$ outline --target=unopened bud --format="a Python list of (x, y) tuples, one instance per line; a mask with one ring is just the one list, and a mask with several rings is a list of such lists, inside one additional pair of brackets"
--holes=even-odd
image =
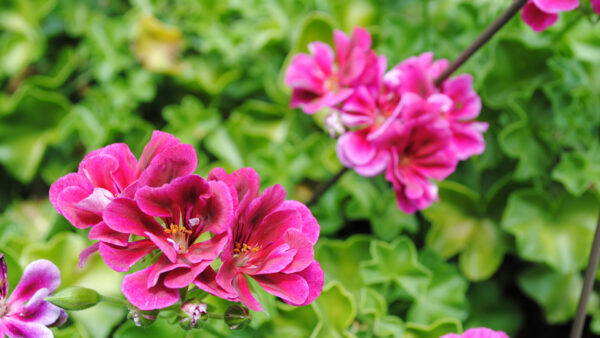
[(128, 317), (129, 319), (133, 320), (135, 325), (139, 327), (146, 327), (151, 325), (156, 320), (159, 311), (155, 310), (151, 311), (130, 310)]
[(226, 309), (224, 316), (225, 323), (228, 325), (231, 330), (236, 330), (245, 328), (252, 320), (252, 316), (247, 308), (239, 305), (231, 305)]
[(66, 310), (83, 310), (91, 307), (97, 304), (101, 301), (101, 296), (94, 290), (82, 287), (74, 286), (62, 290), (46, 298), (46, 300), (55, 305)]
[(206, 318), (207, 308), (207, 304), (199, 303), (201, 304), (189, 303), (184, 303), (181, 308), (181, 318), (179, 322), (181, 327), (186, 330), (196, 328), (200, 328)]

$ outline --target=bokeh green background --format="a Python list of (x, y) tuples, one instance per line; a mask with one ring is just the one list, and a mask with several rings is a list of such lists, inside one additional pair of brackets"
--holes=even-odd
[[(133, 1), (0, 0), (0, 250), (6, 254), (13, 288), (24, 265), (37, 258), (49, 258), (61, 268), (64, 286), (81, 285), (118, 297), (122, 275), (110, 271), (97, 256), (82, 269), (77, 267), (77, 254), (89, 244), (86, 234), (71, 227), (47, 202), (49, 184), (74, 169), (87, 152), (114, 142), (126, 142), (138, 156), (154, 129), (164, 130), (197, 147), (200, 175), (219, 165), (230, 171), (247, 165), (256, 168), (265, 187), (279, 182), (287, 189), (289, 198), (307, 201), (316, 187), (342, 168), (335, 155), (335, 142), (322, 129), (322, 113), (312, 117), (289, 108), (290, 91), (281, 79), (292, 54), (305, 51), (309, 41), (331, 41), (333, 28), (350, 32), (354, 26), (365, 26), (373, 35), (375, 50), (386, 55), (390, 65), (429, 50), (439, 58), (454, 59), (511, 1), (491, 0), (327, 0)], [(312, 305), (294, 309), (266, 294), (261, 295), (268, 313), (256, 313), (249, 329), (230, 332), (223, 323), (212, 319), (200, 332), (184, 332), (160, 319), (144, 330), (128, 322), (114, 330), (126, 311), (108, 303), (71, 315), (68, 325), (53, 332), (60, 337), (105, 337), (191, 336), (384, 337), (433, 337), (471, 327), (486, 326), (507, 331), (513, 337), (564, 337), (575, 312), (600, 203), (597, 187), (600, 182), (600, 30), (586, 0), (581, 9), (561, 15), (560, 22), (542, 34), (535, 34), (517, 16), (458, 71), (471, 73), (484, 104), (480, 120), (490, 123), (485, 153), (460, 164), (456, 173), (440, 185), (441, 201), (421, 213), (407, 216), (397, 209), (392, 191), (382, 178), (368, 179), (349, 172), (312, 209), (323, 228), (316, 255), (326, 273), (324, 294)], [(596, 290), (587, 312), (593, 317), (587, 330), (600, 334), (600, 307)], [(217, 310), (227, 305), (212, 299)]]

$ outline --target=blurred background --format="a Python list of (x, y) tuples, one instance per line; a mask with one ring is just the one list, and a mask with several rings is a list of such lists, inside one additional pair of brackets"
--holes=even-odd
[[(454, 59), (511, 1), (491, 0), (326, 0), (236, 1), (184, 0), (78, 1), (56, 0), (0, 0), (0, 249), (7, 257), (12, 288), (25, 265), (36, 258), (49, 258), (61, 268), (64, 286), (82, 285), (119, 297), (122, 275), (109, 270), (96, 254), (82, 270), (76, 266), (79, 252), (90, 244), (85, 231), (76, 231), (48, 202), (48, 186), (62, 175), (74, 171), (87, 152), (114, 142), (126, 142), (138, 157), (154, 128), (169, 132), (198, 149), (200, 174), (204, 176), (217, 165), (229, 171), (249, 165), (260, 173), (263, 188), (278, 183), (287, 188), (289, 198), (307, 201), (316, 187), (342, 168), (335, 154), (335, 143), (322, 128), (324, 112), (311, 117), (289, 107), (290, 91), (283, 83), (285, 67), (295, 53), (306, 52), (309, 41), (331, 42), (334, 28), (349, 32), (358, 25), (371, 31), (376, 51), (387, 56), (390, 67), (408, 57), (432, 50), (437, 58)], [(482, 325), (507, 332), (513, 337), (565, 337), (576, 308), (599, 207), (597, 186), (600, 182), (600, 28), (586, 0), (580, 10), (562, 14), (558, 23), (542, 34), (536, 34), (517, 16), (456, 73), (472, 73), (484, 106), (479, 120), (489, 122), (486, 153), (461, 163), (456, 173), (440, 185), (441, 201), (423, 212), (408, 216), (397, 209), (393, 192), (381, 176), (370, 180), (349, 172), (311, 208), (323, 229), (316, 255), (327, 275), (323, 295), (312, 305), (294, 309), (264, 293), (267, 313), (256, 313), (249, 329), (231, 332), (221, 321), (209, 321), (201, 332), (184, 332), (160, 319), (148, 329), (136, 328), (131, 321), (121, 324), (127, 311), (109, 304), (70, 314), (68, 325), (54, 331), (57, 337), (237, 336), (244, 337), (432, 337)], [(600, 308), (597, 289), (587, 310), (591, 316), (585, 335), (600, 334)], [(216, 309), (227, 306), (213, 299)]]

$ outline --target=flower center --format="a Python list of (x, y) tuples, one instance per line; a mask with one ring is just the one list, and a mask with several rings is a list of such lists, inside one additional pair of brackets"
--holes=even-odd
[(6, 299), (0, 299), (0, 318), (4, 317), (7, 313), (9, 308), (9, 304)]
[(245, 243), (236, 242), (235, 245), (234, 250), (234, 254), (238, 254), (250, 252), (258, 252), (260, 248), (257, 246), (253, 247), (248, 245)]
[[(164, 231), (169, 237), (166, 241), (170, 242), (174, 249), (180, 253), (185, 253), (188, 248), (189, 238), (193, 231), (187, 228), (183, 225), (179, 225), (171, 223)], [(192, 228), (198, 224), (198, 219), (190, 219), (189, 223), (189, 227)]]

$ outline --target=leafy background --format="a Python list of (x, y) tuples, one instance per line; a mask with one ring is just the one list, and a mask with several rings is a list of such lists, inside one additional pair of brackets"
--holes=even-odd
[[(439, 57), (453, 59), (509, 4), (510, 0), (284, 1), (234, 0), (226, 1), (148, 0), (114, 1), (0, 0), (0, 250), (6, 254), (13, 288), (25, 264), (42, 257), (53, 260), (63, 272), (63, 286), (82, 285), (118, 297), (122, 276), (109, 270), (97, 256), (82, 269), (75, 266), (78, 253), (89, 244), (85, 233), (72, 228), (47, 202), (48, 186), (59, 177), (73, 170), (87, 152), (114, 142), (126, 142), (138, 156), (154, 128), (164, 130), (195, 146), (199, 153), (199, 175), (219, 165), (230, 171), (247, 165), (257, 169), (265, 186), (282, 183), (291, 198), (307, 201), (316, 187), (342, 168), (335, 155), (335, 142), (322, 131), (322, 115), (310, 117), (288, 107), (290, 90), (283, 85), (283, 72), (293, 53), (305, 51), (310, 40), (331, 41), (333, 28), (350, 32), (354, 26), (364, 26), (373, 34), (375, 50), (386, 55), (392, 65), (405, 58), (431, 49)], [(136, 328), (131, 321), (118, 327), (126, 311), (108, 304), (72, 313), (68, 325), (53, 332), (60, 337), (146, 337), (150, 335), (192, 336), (433, 337), (481, 325), (503, 330), (515, 337), (565, 337), (575, 312), (599, 207), (600, 159), (600, 31), (583, 0), (583, 9), (561, 15), (560, 22), (542, 34), (535, 34), (517, 17), (458, 71), (473, 74), (484, 105), (480, 119), (490, 123), (485, 154), (461, 163), (456, 173), (440, 185), (441, 202), (416, 215), (405, 215), (397, 209), (392, 191), (382, 178), (367, 179), (348, 172), (312, 209), (323, 228), (316, 255), (326, 272), (324, 294), (312, 305), (294, 309), (263, 293), (267, 313), (255, 313), (249, 329), (231, 332), (222, 322), (209, 321), (201, 332), (183, 332), (160, 319), (148, 329)], [(586, 334), (600, 333), (600, 308), (597, 289), (587, 310), (592, 317)], [(212, 299), (217, 310), (227, 305)]]

